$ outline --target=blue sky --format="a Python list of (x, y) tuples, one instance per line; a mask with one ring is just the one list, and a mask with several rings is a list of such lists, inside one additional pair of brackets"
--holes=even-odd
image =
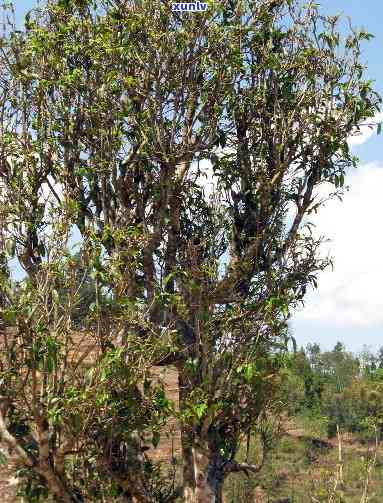
[[(315, 219), (318, 233), (327, 235), (331, 240), (325, 251), (329, 250), (334, 259), (334, 271), (329, 270), (320, 276), (318, 290), (309, 293), (306, 298), (306, 306), (299, 312), (294, 314), (291, 325), (293, 334), (299, 345), (317, 341), (324, 348), (331, 349), (338, 340), (344, 342), (346, 347), (354, 351), (360, 351), (365, 344), (375, 349), (383, 344), (383, 235), (382, 231), (383, 199), (383, 135), (377, 137), (376, 132), (365, 129), (361, 137), (350, 141), (355, 154), (360, 158), (360, 164), (357, 170), (350, 173), (347, 182), (350, 188), (342, 203), (334, 201), (328, 204)], [(351, 17), (354, 26), (363, 27), (375, 35), (374, 39), (364, 45), (363, 58), (368, 67), (367, 77), (376, 80), (376, 88), (383, 96), (383, 66), (382, 62), (383, 46), (383, 0), (318, 0), (324, 13), (329, 14), (342, 13)], [(16, 0), (14, 4), (16, 9), (16, 19), (20, 24), (24, 14), (38, 2), (34, 0)], [(383, 120), (383, 114), (376, 119)]]
[[(329, 250), (334, 259), (334, 272), (330, 270), (319, 276), (319, 289), (306, 297), (306, 307), (294, 316), (292, 322), (293, 334), (301, 345), (314, 341), (329, 349), (339, 340), (345, 343), (347, 347), (354, 351), (360, 351), (365, 344), (377, 349), (383, 342), (383, 242), (381, 221), (383, 212), (383, 136), (377, 136), (375, 131), (365, 130), (360, 138), (351, 141), (353, 150), (360, 160), (359, 168), (351, 173), (347, 180), (350, 190), (345, 196), (343, 202), (331, 202), (316, 219), (318, 231), (332, 239), (329, 245)], [(363, 59), (367, 66), (367, 77), (376, 80), (375, 89), (383, 95), (383, 24), (383, 2), (379, 0), (318, 0), (324, 11), (329, 14), (343, 13), (350, 16), (354, 26), (365, 28), (376, 37), (364, 45)]]

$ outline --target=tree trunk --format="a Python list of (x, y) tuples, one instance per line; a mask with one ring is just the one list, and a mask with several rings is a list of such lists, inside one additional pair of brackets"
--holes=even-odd
[[(224, 469), (223, 461), (220, 455), (211, 448), (213, 444), (206, 438), (198, 438), (193, 430), (191, 426), (181, 425), (181, 432), (182, 457), (183, 467), (183, 503), (223, 503), (222, 495), (224, 478)], [(182, 412), (182, 405), (187, 397), (189, 391), (190, 383), (184, 377), (181, 369), (179, 369), (179, 393), (180, 409)]]
[(66, 486), (57, 474), (55, 474), (51, 467), (44, 463), (36, 469), (36, 472), (40, 474), (46, 481), (50, 492), (55, 496), (57, 500), (63, 503), (79, 503), (83, 500), (79, 498), (69, 489)]
[(223, 503), (223, 498), (222, 494), (223, 490), (224, 474), (220, 456), (195, 447), (191, 447), (187, 443), (187, 439), (183, 439), (183, 501), (186, 503)]
[(222, 495), (224, 476), (222, 464), (219, 456), (213, 453), (208, 454), (196, 450), (194, 454), (194, 462), (196, 478), (196, 503), (222, 503)]
[(193, 449), (186, 443), (187, 441), (184, 437), (186, 436), (183, 431), (181, 435), (182, 441), (182, 451), (183, 473), (183, 501), (187, 503), (195, 503), (196, 501), (195, 494), (196, 488), (195, 471)]

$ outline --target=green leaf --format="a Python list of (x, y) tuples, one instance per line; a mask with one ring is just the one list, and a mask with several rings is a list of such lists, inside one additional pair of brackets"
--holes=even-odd
[(16, 312), (14, 309), (10, 308), (11, 309), (4, 310), (2, 314), (4, 319), (7, 323), (11, 324), (15, 323), (16, 319)]
[(152, 435), (152, 444), (154, 447), (155, 448), (159, 445), (160, 439), (160, 433), (158, 431), (154, 431)]
[(166, 287), (167, 285), (176, 275), (177, 274), (176, 271), (174, 271), (170, 273), (163, 279), (163, 286)]
[(145, 379), (143, 384), (144, 394), (148, 395), (147, 394), (149, 393), (151, 386), (151, 380), (147, 379)]
[(2, 465), (3, 466), (8, 464), (8, 460), (6, 456), (0, 451), (0, 465)]
[(96, 312), (97, 308), (97, 304), (94, 302), (92, 302), (89, 306), (89, 311), (93, 313)]
[(169, 404), (169, 402), (166, 397), (165, 392), (163, 389), (160, 388), (156, 390), (155, 397), (154, 402), (155, 400), (156, 405), (162, 409), (165, 409)]
[(245, 378), (247, 382), (250, 382), (254, 374), (254, 368), (253, 364), (247, 364), (245, 367), (244, 372)]
[(14, 257), (16, 248), (16, 243), (14, 239), (8, 239), (6, 242), (6, 250), (10, 257)]
[(55, 359), (52, 357), (48, 357), (46, 363), (46, 369), (49, 374), (51, 374), (55, 368), (56, 364)]
[(199, 403), (201, 404), (196, 404), (194, 407), (194, 411), (199, 420), (200, 419), (201, 419), (205, 413), (207, 409), (207, 404), (205, 403)]

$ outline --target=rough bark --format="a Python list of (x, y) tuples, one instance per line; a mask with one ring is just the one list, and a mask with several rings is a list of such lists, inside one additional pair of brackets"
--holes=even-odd
[(196, 503), (222, 503), (222, 493), (224, 477), (223, 467), (218, 455), (210, 453), (210, 457), (206, 453), (195, 449), (194, 460), (196, 479)]
[(185, 430), (181, 430), (182, 453), (183, 473), (183, 501), (190, 503), (196, 503), (195, 493), (196, 491), (195, 468), (194, 461), (193, 450), (190, 444), (190, 437)]
[(225, 474), (222, 461), (218, 454), (213, 454), (204, 449), (196, 447), (183, 446), (183, 466), (184, 484), (183, 501), (186, 503), (222, 503), (223, 482)]
[(46, 481), (49, 489), (52, 494), (56, 497), (57, 501), (64, 503), (81, 503), (82, 499), (78, 498), (73, 492), (73, 491), (67, 488), (65, 484), (55, 472), (52, 468), (48, 463), (41, 463), (39, 467), (35, 468), (36, 472), (40, 474)]
[(22, 464), (29, 467), (33, 467), (34, 470), (45, 479), (50, 490), (57, 500), (63, 503), (80, 503), (80, 501), (65, 484), (54, 470), (47, 460), (36, 460), (31, 455), (26, 452), (13, 435), (9, 433), (2, 415), (0, 413), (0, 436), (3, 443), (8, 447), (10, 451), (14, 453)]

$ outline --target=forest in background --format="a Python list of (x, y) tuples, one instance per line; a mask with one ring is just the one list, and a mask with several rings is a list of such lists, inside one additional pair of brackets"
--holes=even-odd
[[(343, 343), (337, 342), (332, 350), (323, 351), (316, 342), (286, 354), (286, 366), (282, 375), (281, 398), (283, 405), (281, 421), (271, 435), (270, 451), (259, 477), (255, 478), (230, 479), (225, 487), (229, 502), (243, 501), (276, 502), (290, 503), (295, 502), (335, 501), (340, 502), (380, 502), (383, 496), (383, 453), (380, 445), (383, 429), (383, 348), (373, 351), (366, 345), (358, 354), (348, 351)], [(257, 444), (253, 447), (243, 445), (242, 455), (250, 459), (257, 456)]]

